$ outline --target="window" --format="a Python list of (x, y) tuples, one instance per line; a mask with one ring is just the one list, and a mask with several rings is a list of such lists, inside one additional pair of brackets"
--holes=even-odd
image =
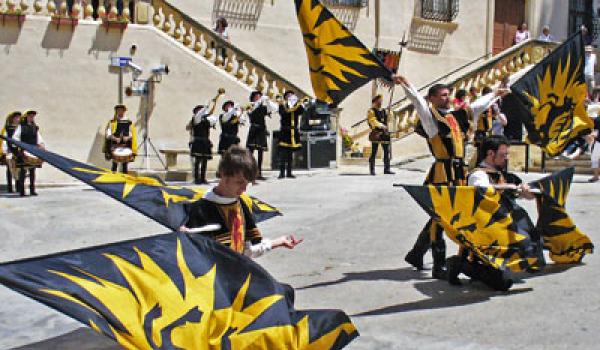
[(580, 30), (581, 25), (584, 25), (590, 30), (590, 34), (593, 34), (592, 17), (593, 10), (592, 5), (592, 0), (569, 0), (569, 35), (573, 34)]
[(437, 21), (450, 22), (454, 20), (458, 14), (459, 10), (459, 0), (421, 0), (421, 18)]
[(368, 7), (369, 2), (367, 1), (369, 0), (322, 0), (323, 4), (329, 7), (355, 7), (359, 8)]

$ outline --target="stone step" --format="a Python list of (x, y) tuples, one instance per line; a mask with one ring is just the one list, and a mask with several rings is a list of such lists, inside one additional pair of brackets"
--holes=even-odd
[[(576, 167), (575, 169), (575, 173), (578, 174), (590, 175), (592, 174), (592, 170), (589, 166), (587, 167)], [(547, 166), (546, 165), (545, 170), (546, 173), (550, 173), (561, 170), (565, 168), (564, 166)], [(536, 165), (529, 168), (530, 173), (531, 172), (542, 172), (542, 171), (541, 167)]]

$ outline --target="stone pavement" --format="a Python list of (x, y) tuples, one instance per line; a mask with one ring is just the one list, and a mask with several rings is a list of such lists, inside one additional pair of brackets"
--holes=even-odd
[[(523, 349), (596, 349), (600, 330), (600, 259), (595, 255), (587, 256), (582, 266), (549, 266), (541, 273), (525, 276), (507, 293), (495, 292), (478, 283), (466, 283), (462, 288), (429, 278), (429, 271), (415, 272), (402, 260), (428, 217), (403, 189), (391, 187), (395, 183), (421, 183), (431, 159), (402, 164), (394, 176), (368, 176), (365, 167), (348, 167), (336, 170), (301, 172), (297, 180), (277, 180), (273, 178), (249, 189), (250, 193), (282, 210), (285, 215), (260, 224), (265, 237), (294, 233), (305, 238), (305, 242), (294, 251), (275, 251), (257, 260), (279, 280), (296, 287), (296, 308), (339, 308), (351, 315), (361, 334), (347, 349)], [(0, 260), (6, 261), (162, 233), (165, 229), (113, 200), (86, 187), (42, 189), (38, 198), (0, 198)], [(59, 313), (0, 286), (0, 349), (117, 349), (112, 342), (99, 336)], [(595, 216), (600, 206), (600, 185), (585, 183), (586, 177), (576, 176), (568, 202), (568, 211), (582, 230), (596, 242), (600, 241), (600, 233)], [(534, 221), (537, 219), (533, 202), (524, 202)], [(528, 174), (526, 180), (540, 178), (540, 174)], [(451, 254), (455, 245), (449, 241)]]

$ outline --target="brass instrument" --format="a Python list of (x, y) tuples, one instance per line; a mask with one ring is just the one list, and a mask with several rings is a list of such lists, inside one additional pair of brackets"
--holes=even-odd
[[(212, 106), (210, 108), (209, 112), (206, 114), (211, 115), (212, 115), (216, 109), (218, 101), (225, 93), (225, 89), (223, 88), (219, 88), (217, 92), (217, 95), (212, 99), (211, 99), (207, 105), (207, 109), (212, 102)], [(193, 136), (193, 117), (186, 128), (190, 132), (190, 136), (194, 137)]]

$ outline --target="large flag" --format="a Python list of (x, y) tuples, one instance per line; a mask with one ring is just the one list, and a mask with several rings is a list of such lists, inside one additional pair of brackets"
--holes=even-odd
[(586, 97), (586, 85), (584, 77), (584, 48), (581, 33), (577, 33), (557, 48), (515, 83), (511, 87), (512, 92), (516, 95), (520, 105), (528, 112), (523, 122), (528, 132), (527, 141), (540, 146), (548, 155), (553, 156), (560, 154), (569, 143), (576, 137), (591, 133), (594, 123), (588, 115), (584, 104)]
[(443, 186), (420, 186), (402, 185), (408, 192), (427, 213), (441, 224), (448, 237), (461, 246), (468, 248), (483, 262), (497, 269), (509, 269), (515, 272), (538, 269), (544, 264), (541, 245), (535, 237), (534, 225), (524, 209), (518, 205), (513, 198), (491, 188), (486, 188), (466, 186), (455, 187)]
[(338, 105), (345, 97), (371, 80), (377, 78), (391, 79), (392, 72), (373, 54), (324, 6), (317, 0), (295, 0), (298, 19), (302, 32), (308, 58), (312, 86), (317, 99), (332, 105)]
[(224, 349), (293, 349), (302, 350), (341, 349), (359, 334), (346, 314), (338, 310), (297, 311), (293, 307), (294, 293), (291, 287), (279, 283), (256, 263), (205, 237), (199, 235), (189, 236), (180, 232), (7, 263), (0, 264), (0, 282), (8, 287), (70, 316), (89, 326), (94, 330), (113, 339), (126, 349), (183, 349), (187, 350)]
[(570, 167), (530, 184), (530, 187), (541, 189), (541, 195), (537, 197), (538, 207), (538, 221), (536, 227), (537, 231), (542, 235), (544, 243), (544, 247), (549, 250), (551, 259), (558, 263), (577, 263), (581, 261), (586, 254), (592, 254), (594, 246), (589, 237), (579, 230), (566, 212), (566, 199), (570, 189), (574, 172), (574, 168)]
[[(136, 176), (113, 172), (109, 170), (91, 166), (13, 139), (8, 139), (8, 141), (47, 162), (53, 166), (136, 210), (172, 230), (178, 230), (187, 218), (185, 205), (200, 200), (207, 191), (203, 189), (172, 186), (168, 186), (158, 179), (150, 177)], [(244, 193), (241, 198), (249, 207), (257, 222), (266, 220), (281, 214), (277, 209)]]

